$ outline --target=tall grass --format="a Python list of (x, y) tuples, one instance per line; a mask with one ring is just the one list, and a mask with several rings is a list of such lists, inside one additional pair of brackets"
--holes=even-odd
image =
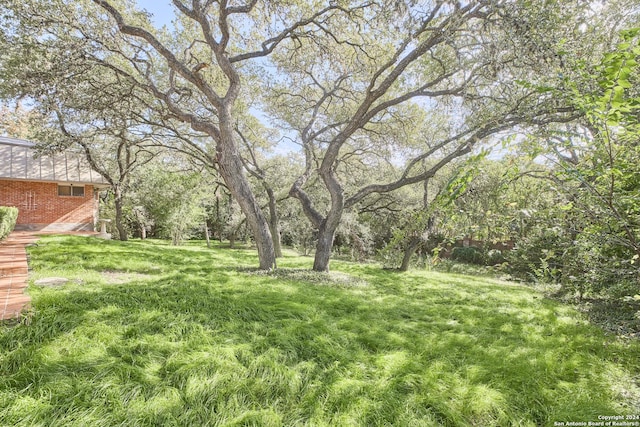
[(640, 346), (635, 342), (621, 342), (591, 326), (572, 308), (547, 300), (529, 288), (484, 278), (428, 272), (394, 273), (373, 266), (334, 262), (335, 274), (327, 276), (301, 271), (311, 265), (309, 259), (288, 254), (279, 264), (283, 269), (273, 274), (258, 274), (249, 267), (257, 263), (251, 250), (206, 249), (202, 244), (178, 248), (156, 241), (115, 242), (76, 237), (46, 237), (30, 251), (33, 279), (60, 275), (72, 280), (65, 286), (50, 288), (29, 287), (35, 309), (28, 322), (0, 327), (0, 425), (33, 426), (370, 426), (539, 426), (570, 421), (598, 421), (598, 416), (640, 413), (640, 393), (638, 386)]

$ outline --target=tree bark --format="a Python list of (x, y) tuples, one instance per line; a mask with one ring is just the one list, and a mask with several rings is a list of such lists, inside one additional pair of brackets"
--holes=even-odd
[[(216, 28), (212, 28), (212, 22), (208, 17), (209, 8), (198, 2), (193, 3), (201, 6), (191, 9), (181, 2), (176, 1), (172, 2), (183, 14), (199, 24), (209, 53), (228, 81), (224, 95), (219, 94), (196, 69), (191, 68), (149, 31), (140, 26), (128, 25), (122, 14), (107, 0), (93, 0), (93, 2), (102, 7), (116, 22), (121, 33), (144, 41), (156, 52), (163, 57), (170, 69), (172, 91), (163, 93), (153, 82), (145, 87), (175, 115), (177, 119), (189, 124), (193, 130), (207, 133), (217, 144), (217, 164), (219, 172), (232, 195), (239, 204), (246, 218), (256, 244), (259, 258), (259, 269), (270, 270), (276, 267), (274, 247), (268, 223), (261, 211), (243, 170), (243, 165), (234, 138), (234, 116), (232, 110), (240, 92), (241, 78), (226, 50), (229, 42), (230, 33), (228, 20), (231, 13), (248, 13), (254, 6), (249, 6), (235, 10), (224, 2), (218, 2), (218, 18), (215, 22)], [(201, 119), (181, 109), (173, 100), (169, 93), (175, 90), (175, 73), (194, 86), (214, 109), (217, 114), (217, 120), (213, 122)], [(244, 59), (248, 59), (255, 56), (266, 56), (271, 50), (252, 53)], [(277, 44), (289, 34), (290, 28), (273, 42)], [(218, 30), (221, 35), (220, 39), (214, 38)]]
[(259, 257), (259, 269), (264, 270), (271, 270), (276, 268), (276, 259), (273, 240), (269, 229), (269, 225), (260, 208), (243, 171), (244, 166), (242, 162), (233, 137), (234, 132), (231, 108), (228, 106), (220, 111), (220, 140), (218, 144), (218, 154), (217, 159), (220, 173), (231, 193), (240, 206), (254, 237)]
[(204, 223), (204, 229), (205, 237), (207, 245), (207, 248), (210, 248), (211, 246), (209, 233), (209, 229), (208, 225), (207, 218), (205, 218)]
[(402, 262), (400, 268), (399, 266), (399, 271), (404, 272), (408, 271), (410, 264), (411, 259), (413, 255), (416, 251), (420, 245), (421, 240), (419, 238), (415, 237), (410, 240), (410, 241), (405, 250)]
[(127, 232), (124, 226), (123, 209), (123, 197), (122, 193), (120, 189), (116, 187), (114, 192), (115, 214), (115, 221), (119, 236), (119, 240), (124, 241), (128, 240)]
[(331, 228), (326, 226), (327, 222), (326, 219), (318, 230), (318, 241), (316, 245), (316, 250), (314, 259), (313, 270), (319, 272), (329, 272), (329, 263), (332, 250), (336, 227)]
[(273, 189), (267, 186), (266, 185), (266, 190), (269, 200), (269, 226), (273, 242), (275, 257), (278, 258), (282, 257), (281, 239), (279, 227), (278, 222), (278, 218), (276, 202), (276, 198)]

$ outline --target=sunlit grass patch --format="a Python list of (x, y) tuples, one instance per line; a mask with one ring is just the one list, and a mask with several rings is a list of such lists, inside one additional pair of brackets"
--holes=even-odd
[(30, 250), (34, 277), (60, 276), (74, 279), (63, 287), (30, 287), (35, 312), (29, 325), (0, 326), (0, 425), (104, 426), (119, 425), (261, 425), (367, 426), (386, 425), (462, 426), (485, 425), (553, 425), (553, 421), (596, 420), (600, 414), (630, 414), (640, 410), (638, 382), (640, 348), (636, 342), (620, 342), (588, 324), (579, 313), (523, 286), (486, 278), (419, 271), (404, 274), (341, 261), (333, 263), (334, 275), (307, 272), (312, 260), (289, 253), (278, 262), (282, 269), (270, 274), (255, 274), (256, 256), (251, 250), (191, 245), (177, 248), (158, 241), (109, 242), (75, 237), (47, 237)]
[(279, 279), (305, 281), (303, 282), (320, 285), (344, 287), (360, 287), (369, 285), (362, 277), (338, 271), (333, 271), (326, 273), (313, 271), (309, 269), (293, 268), (288, 268), (284, 267), (275, 270), (266, 272), (258, 270), (251, 271), (254, 275), (272, 277)]

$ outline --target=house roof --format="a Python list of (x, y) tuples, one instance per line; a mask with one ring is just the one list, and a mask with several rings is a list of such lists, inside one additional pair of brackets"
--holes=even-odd
[(0, 179), (9, 179), (65, 183), (88, 184), (100, 186), (106, 186), (106, 180), (89, 166), (85, 158), (80, 154), (68, 152), (62, 152), (51, 155), (36, 156), (35, 142), (0, 136)]

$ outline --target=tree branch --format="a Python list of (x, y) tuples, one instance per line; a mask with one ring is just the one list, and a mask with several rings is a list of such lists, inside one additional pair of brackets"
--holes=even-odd
[[(193, 72), (177, 59), (175, 55), (154, 36), (146, 30), (136, 26), (128, 25), (119, 11), (106, 0), (91, 0), (96, 4), (103, 8), (112, 16), (122, 33), (128, 35), (144, 40), (150, 45), (167, 61), (168, 66), (194, 85), (199, 88), (211, 103), (216, 106), (222, 105), (222, 98), (216, 94), (213, 90), (203, 79), (199, 74)], [(174, 4), (178, 7), (179, 2), (174, 0)]]

